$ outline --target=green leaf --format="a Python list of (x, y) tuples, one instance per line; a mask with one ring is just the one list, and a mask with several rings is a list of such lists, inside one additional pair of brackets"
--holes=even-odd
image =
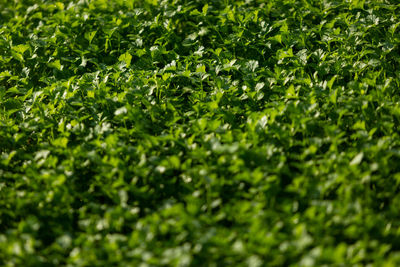
[(52, 144), (57, 147), (63, 148), (67, 148), (68, 140), (68, 138), (64, 137), (60, 137), (62, 138), (58, 138), (54, 140), (53, 140)]
[(201, 65), (201, 64), (196, 67), (196, 72), (201, 73), (206, 73), (206, 69), (205, 65)]
[(208, 4), (205, 4), (202, 9), (202, 13), (205, 17), (207, 15), (208, 7), (209, 7)]
[(30, 46), (26, 44), (19, 44), (21, 45), (13, 46), (12, 48), (13, 50), (22, 55), (23, 55), (25, 51), (29, 50)]
[(56, 59), (58, 60), (56, 60), (52, 62), (48, 63), (48, 66), (56, 69), (60, 71), (64, 68), (63, 67), (61, 64), (60, 60)]
[(120, 54), (119, 60), (120, 62), (124, 62), (127, 68), (129, 68), (129, 65), (130, 67), (132, 57), (130, 53), (128, 52), (125, 53), (121, 55)]
[(98, 31), (93, 31), (89, 32), (85, 32), (85, 39), (88, 40), (89, 44), (91, 44), (93, 39), (95, 36), (97, 32)]

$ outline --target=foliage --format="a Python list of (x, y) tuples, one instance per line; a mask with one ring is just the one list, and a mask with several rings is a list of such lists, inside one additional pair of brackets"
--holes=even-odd
[(399, 133), (400, 111), (400, 6), (397, 0), (268, 0), (225, 1), (181, 0), (82, 0), (78, 1), (30, 0), (0, 0), (0, 264), (7, 266), (227, 266), (363, 266), (369, 264), (380, 266), (398, 266), (400, 262), (400, 142)]

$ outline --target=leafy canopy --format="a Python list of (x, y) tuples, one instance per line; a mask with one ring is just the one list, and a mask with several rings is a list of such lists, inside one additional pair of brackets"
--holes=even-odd
[(45, 0), (0, 0), (0, 265), (11, 266), (259, 266), (299, 266), (350, 265), (398, 266), (400, 262), (400, 142), (399, 133), (400, 111), (400, 6), (397, 0), (283, 0), (210, 0), (111, 0)]

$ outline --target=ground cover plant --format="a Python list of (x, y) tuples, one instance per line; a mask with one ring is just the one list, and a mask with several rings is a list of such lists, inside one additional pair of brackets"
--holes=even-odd
[(400, 109), (400, 3), (396, 0), (270, 0), (222, 1), (182, 0), (82, 0), (78, 1), (0, 0), (0, 265), (9, 266), (359, 266), (400, 266), (400, 144), (399, 131)]

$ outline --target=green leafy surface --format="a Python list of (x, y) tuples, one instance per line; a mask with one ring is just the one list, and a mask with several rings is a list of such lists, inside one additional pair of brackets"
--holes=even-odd
[(400, 136), (400, 3), (395, 0), (332, 1), (290, 0), (203, 1), (199, 0), (84, 0), (78, 1), (0, 0), (0, 265), (11, 266), (355, 266), (400, 266)]

